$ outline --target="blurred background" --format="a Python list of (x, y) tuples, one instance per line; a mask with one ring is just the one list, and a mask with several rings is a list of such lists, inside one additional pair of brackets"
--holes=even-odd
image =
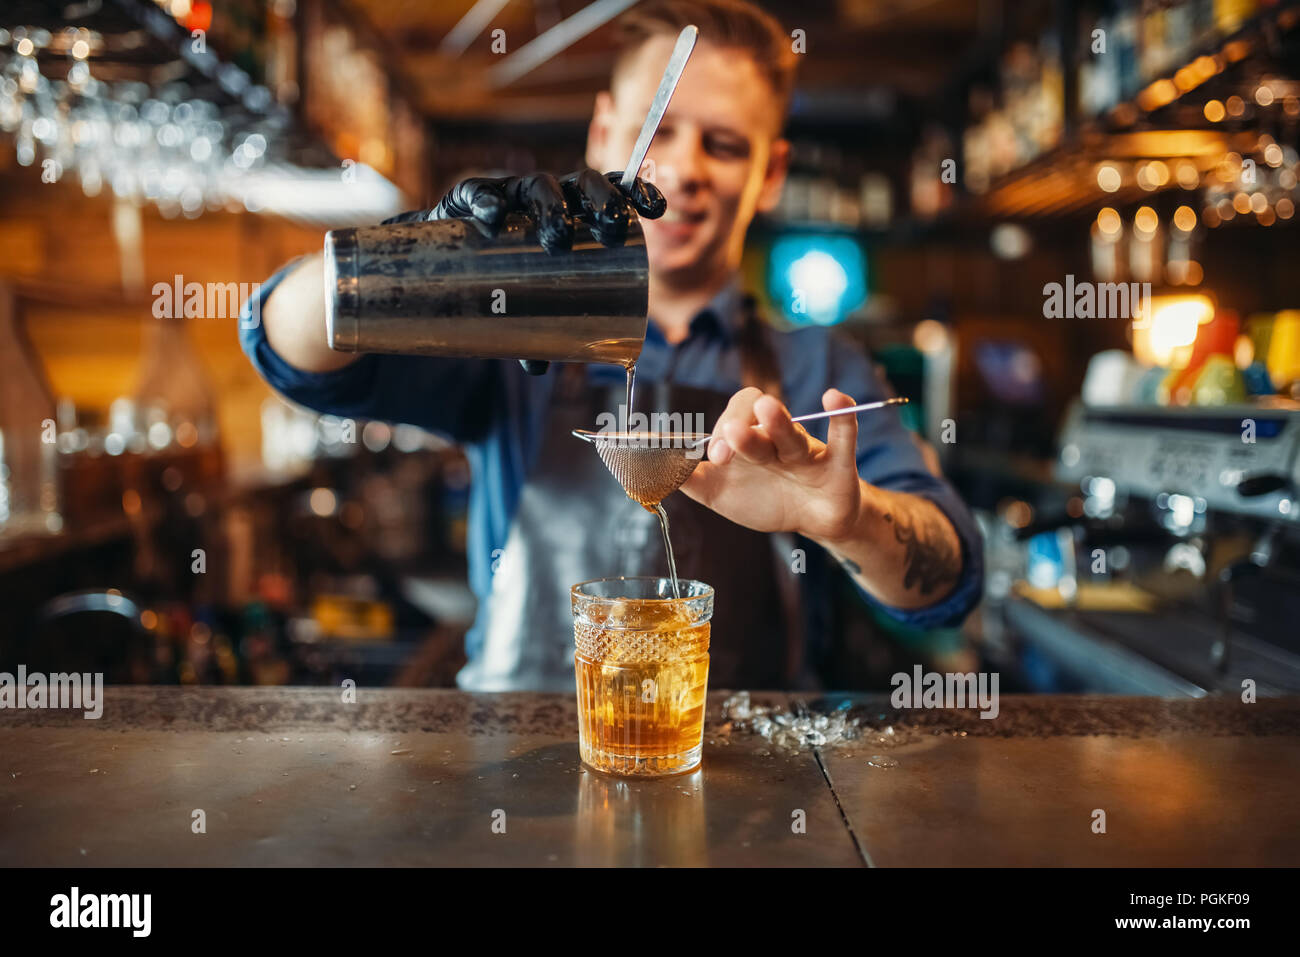
[[(752, 228), (745, 277), (773, 323), (837, 325), (867, 347), (908, 405), (909, 422), (977, 513), (986, 535), (986, 598), (960, 631), (910, 632), (873, 619), (846, 581), (813, 658), (826, 688), (882, 689), (899, 666), (999, 670), (1004, 691), (1088, 691), (1195, 696), (1255, 681), (1261, 694), (1300, 691), (1300, 287), (1296, 214), (1300, 109), (1300, 5), (1275, 0), (785, 0), (762, 3), (805, 43), (790, 127), (795, 162), (779, 209)], [(592, 103), (613, 62), (611, 21), (631, 0), (87, 0), (62, 3), (9, 0), (0, 18), (0, 669), (103, 671), (109, 683), (453, 685), (475, 606), (464, 579), (468, 466), (457, 448), (415, 427), (323, 417), (287, 404), (264, 386), (237, 345), (238, 304), (289, 258), (320, 249), (324, 231), (430, 205), (456, 180), (475, 173), (569, 171), (580, 165)], [(788, 312), (791, 288), (816, 290), (800, 313)]]

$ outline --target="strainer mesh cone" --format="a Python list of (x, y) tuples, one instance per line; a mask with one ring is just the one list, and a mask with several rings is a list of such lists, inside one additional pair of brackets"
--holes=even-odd
[(630, 498), (647, 507), (653, 506), (678, 489), (690, 476), (703, 457), (701, 447), (688, 447), (691, 441), (705, 436), (661, 436), (656, 442), (645, 439), (597, 435), (591, 438), (602, 461), (623, 487)]

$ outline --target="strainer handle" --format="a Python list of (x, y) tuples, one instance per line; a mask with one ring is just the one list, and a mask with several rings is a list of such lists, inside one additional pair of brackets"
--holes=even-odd
[(909, 402), (909, 398), (899, 397), (894, 397), (885, 400), (862, 404), (846, 408), (803, 415), (793, 418), (791, 422), (803, 422), (836, 416), (845, 414), (861, 412), (898, 404), (905, 404)]
[[(872, 410), (894, 405), (905, 404), (909, 402), (909, 398), (899, 397), (894, 397), (889, 399), (856, 405), (842, 409), (818, 412), (794, 417), (791, 421), (797, 423)], [(692, 448), (706, 446), (714, 436), (711, 434), (687, 445)]]

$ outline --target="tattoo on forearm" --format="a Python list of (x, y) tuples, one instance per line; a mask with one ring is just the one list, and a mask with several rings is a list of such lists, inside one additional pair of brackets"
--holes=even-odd
[(904, 586), (909, 589), (916, 588), (925, 596), (938, 589), (949, 587), (960, 575), (961, 559), (959, 550), (953, 548), (939, 517), (928, 511), (914, 515), (912, 520), (901, 514), (898, 522), (893, 522), (895, 539), (905, 547)]
[[(930, 509), (921, 509), (909, 515), (907, 511), (900, 511), (896, 521), (893, 513), (884, 513), (882, 517), (893, 528), (895, 540), (905, 547), (903, 586), (909, 590), (914, 588), (927, 596), (940, 589), (948, 590), (960, 576), (962, 563), (959, 547), (954, 548), (941, 515)], [(832, 550), (831, 555), (853, 576), (862, 576), (862, 567), (851, 558)]]

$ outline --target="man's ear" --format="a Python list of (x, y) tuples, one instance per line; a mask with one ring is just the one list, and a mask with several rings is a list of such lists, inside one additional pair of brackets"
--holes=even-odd
[(608, 151), (608, 145), (610, 137), (610, 120), (613, 115), (613, 99), (610, 91), (601, 91), (597, 94), (591, 120), (589, 124), (585, 161), (588, 167), (604, 172), (603, 159)]
[(783, 139), (777, 139), (772, 143), (756, 208), (758, 212), (769, 212), (777, 206), (788, 173), (791, 150), (790, 141)]

